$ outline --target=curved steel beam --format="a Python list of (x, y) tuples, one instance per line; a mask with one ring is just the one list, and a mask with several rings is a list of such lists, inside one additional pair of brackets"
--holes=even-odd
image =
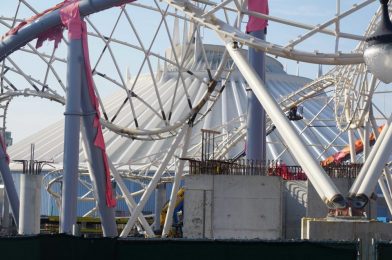
[(23, 96), (24, 97), (29, 97), (29, 96), (42, 98), (57, 102), (63, 105), (65, 104), (65, 98), (62, 96), (45, 92), (38, 92), (33, 90), (27, 89), (23, 90), (13, 91), (2, 93), (0, 96), (0, 102), (2, 102), (11, 98)]
[[(300, 51), (296, 50), (291, 47), (285, 47), (255, 38), (224, 22), (213, 15), (206, 17), (204, 15), (204, 11), (188, 1), (170, 0), (164, 0), (170, 5), (186, 14), (188, 16), (202, 25), (216, 32), (223, 37), (259, 50), (268, 53), (272, 55), (303, 62), (319, 64), (338, 65), (356, 64), (364, 62), (362, 52), (354, 53), (324, 53)], [(373, 0), (364, 2), (361, 6), (373, 2)]]
[[(0, 42), (0, 61), (4, 60), (10, 54), (24, 46), (29, 42), (37, 38), (40, 34), (44, 33), (54, 27), (61, 25), (61, 21), (59, 13), (60, 12), (59, 8), (43, 16), (39, 19), (29, 24), (22, 28), (14, 35), (10, 35)], [(99, 12), (110, 8), (114, 6), (118, 6), (124, 4), (125, 0), (82, 0), (80, 3), (80, 12), (81, 16), (87, 16), (91, 14)]]

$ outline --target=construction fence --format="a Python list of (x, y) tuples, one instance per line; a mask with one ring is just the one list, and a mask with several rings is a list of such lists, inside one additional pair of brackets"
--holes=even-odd
[(82, 238), (63, 235), (40, 235), (29, 237), (0, 237), (0, 251), (1, 259), (24, 260), (28, 259), (53, 260), (70, 260), (103, 259), (107, 260), (128, 259), (186, 259), (193, 260), (223, 259), (227, 260), (252, 259), (258, 259), (301, 260), (305, 259), (330, 260), (357, 260), (358, 246), (357, 242), (320, 242), (298, 241), (269, 241), (247, 240), (194, 240), (150, 239)]
[(388, 260), (392, 259), (392, 243), (390, 242), (384, 242), (380, 241), (375, 243), (376, 251), (375, 249), (376, 254), (375, 259), (380, 260)]

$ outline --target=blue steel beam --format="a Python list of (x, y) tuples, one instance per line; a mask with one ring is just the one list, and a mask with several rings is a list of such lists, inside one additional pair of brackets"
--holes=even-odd
[(115, 208), (108, 207), (106, 203), (106, 183), (105, 168), (101, 149), (94, 145), (94, 141), (97, 135), (97, 129), (94, 125), (94, 120), (96, 116), (95, 108), (93, 107), (89, 92), (85, 70), (83, 66), (83, 74), (82, 81), (83, 79), (81, 106), (83, 115), (82, 120), (82, 130), (86, 139), (85, 146), (91, 171), (90, 174), (94, 188), (95, 196), (101, 218), (103, 233), (104, 237), (116, 237), (118, 234), (115, 219)]
[(72, 226), (76, 224), (77, 214), (77, 193), (79, 165), (79, 149), (80, 127), (81, 105), (82, 74), (84, 63), (82, 41), (81, 39), (75, 39), (69, 41), (68, 50), (67, 77), (67, 95), (65, 107), (64, 146), (64, 159), (63, 163), (64, 171), (62, 193), (62, 203), (60, 231), (62, 233), (72, 234)]
[[(247, 159), (261, 162), (265, 162), (266, 158), (266, 114), (264, 109), (255, 95), (252, 90), (249, 90), (248, 95), (248, 106), (247, 129), (247, 148), (246, 155)], [(249, 63), (255, 70), (259, 76), (262, 81), (265, 82), (265, 53), (257, 50), (253, 48), (249, 48), (248, 55), (248, 59)], [(265, 40), (265, 30), (258, 30), (260, 31), (250, 32), (250, 35), (260, 39)]]
[(5, 194), (7, 194), (4, 199), (6, 200), (8, 196), (9, 203), (13, 214), (13, 218), (17, 226), (19, 222), (19, 200), (17, 192), (12, 178), (9, 166), (6, 152), (4, 150), (2, 145), (0, 145), (0, 171), (5, 188)]

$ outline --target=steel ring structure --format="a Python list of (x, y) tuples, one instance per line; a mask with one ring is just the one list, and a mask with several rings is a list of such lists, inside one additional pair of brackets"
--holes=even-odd
[[(90, 38), (95, 38), (102, 46), (93, 70), (95, 78), (100, 78), (107, 83), (103, 83), (124, 91), (124, 103), (117, 108), (112, 110), (112, 114), (106, 113), (106, 108), (102, 107), (103, 115), (102, 122), (104, 126), (119, 134), (128, 136), (134, 139), (153, 140), (174, 136), (179, 128), (190, 119), (197, 120), (200, 110), (208, 100), (212, 92), (220, 93), (215, 89), (217, 81), (220, 77), (221, 71), (215, 71), (216, 75), (208, 74), (192, 73), (195, 69), (186, 64), (191, 51), (190, 45), (197, 32), (195, 27), (190, 28), (189, 34), (183, 40), (187, 41), (181, 51), (177, 47), (180, 43), (178, 27), (176, 32), (170, 32), (166, 20), (162, 18), (149, 47), (142, 40), (143, 35), (137, 32), (135, 26), (125, 8), (119, 10), (118, 20), (124, 16), (138, 43), (128, 43), (124, 40), (104, 36), (90, 20), (88, 21), (94, 31), (90, 33)], [(29, 43), (33, 39), (37, 38), (45, 32), (59, 26), (59, 6), (42, 15), (38, 16), (35, 21), (13, 35), (7, 35), (2, 42), (2, 60), (5, 59), (15, 66), (11, 69), (7, 65), (3, 66), (3, 73), (15, 73), (24, 77), (28, 84), (33, 87), (38, 94), (45, 98), (44, 92), (51, 92), (56, 93), (66, 90), (62, 80), (54, 68), (53, 62), (65, 66), (65, 59), (56, 58), (56, 49), (50, 50), (52, 55), (38, 52), (36, 48)], [(153, 74), (153, 65), (164, 63), (166, 73), (173, 77), (177, 74), (177, 83), (178, 93), (171, 97), (164, 94), (164, 86), (159, 85), (160, 78), (154, 78), (153, 82), (156, 94), (156, 101), (145, 100), (146, 90), (137, 85), (144, 65)], [(13, 62), (11, 53), (19, 49), (23, 52), (34, 54), (48, 65), (44, 79), (38, 79), (33, 76), (28, 76)], [(125, 48), (133, 52), (144, 56), (134, 78), (127, 77), (120, 72), (119, 63), (116, 59), (114, 49)], [(105, 9), (111, 6), (115, 6), (119, 3), (93, 3), (85, 4), (81, 3), (81, 14), (85, 15)], [(168, 49), (157, 48), (162, 52), (167, 52), (168, 57), (162, 56), (154, 51), (154, 45), (159, 45), (155, 39), (158, 33), (163, 31), (166, 35), (167, 40), (172, 47)], [(185, 84), (194, 78), (206, 83), (204, 89), (197, 93), (199, 99), (195, 99), (194, 89), (190, 94)], [(115, 121), (119, 113), (126, 113), (131, 110), (133, 126), (129, 127)], [(100, 66), (108, 60), (113, 63), (113, 69), (117, 71), (117, 75), (111, 75), (100, 72)], [(147, 125), (150, 120), (141, 119), (139, 113), (143, 113), (143, 118), (156, 117), (160, 118), (162, 122), (156, 126)], [(154, 14), (160, 11), (162, 17), (175, 17), (176, 14), (163, 10), (157, 5), (154, 10)], [(51, 73), (56, 78), (54, 82), (60, 86), (48, 85), (48, 79)], [(189, 112), (179, 116), (177, 111), (188, 111)], [(5, 82), (7, 88), (16, 84)], [(116, 23), (111, 33), (113, 34), (119, 23)], [(184, 101), (180, 96), (183, 92), (186, 97)], [(25, 93), (31, 93), (28, 89)], [(3, 24), (10, 25), (3, 21)]]

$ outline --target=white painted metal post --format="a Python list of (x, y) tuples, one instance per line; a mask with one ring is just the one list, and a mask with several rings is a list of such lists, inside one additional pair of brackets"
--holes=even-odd
[(141, 213), (147, 201), (150, 197), (153, 191), (156, 187), (167, 165), (171, 159), (173, 155), (189, 126), (186, 123), (177, 135), (170, 148), (154, 175), (152, 179), (147, 187), (134, 211), (120, 235), (120, 237), (126, 237), (129, 233), (135, 222)]
[[(248, 101), (247, 124), (247, 146), (246, 155), (247, 159), (260, 162), (266, 162), (266, 114), (264, 109), (254, 92), (251, 89), (248, 93)], [(256, 50), (256, 49), (249, 47), (248, 54), (248, 59), (249, 63), (253, 68), (259, 77), (265, 84), (266, 80), (265, 73), (265, 62), (266, 56), (264, 52)], [(265, 39), (265, 29), (257, 31), (251, 32), (249, 33), (254, 37), (263, 40)]]
[(64, 172), (62, 192), (62, 209), (60, 219), (60, 233), (72, 234), (73, 225), (76, 225), (77, 209), (77, 196), (79, 156), (79, 142), (80, 126), (81, 104), (82, 70), (83, 66), (83, 49), (81, 39), (73, 39), (69, 41), (68, 50), (67, 75), (67, 95), (65, 109), (64, 144)]
[[(169, 234), (172, 225), (173, 219), (172, 217), (174, 212), (176, 202), (177, 194), (179, 190), (184, 168), (185, 162), (185, 160), (180, 160), (178, 166), (173, 183), (172, 189), (169, 202), (168, 208), (164, 225), (162, 233), (162, 237), (167, 237)], [(190, 140), (192, 133), (192, 127), (189, 127), (185, 136), (184, 141), (183, 149), (181, 154), (181, 158), (186, 158), (190, 142)]]
[(306, 146), (299, 137), (294, 129), (277, 103), (268, 91), (265, 85), (251, 66), (247, 62), (241, 54), (240, 49), (230, 41), (225, 41), (227, 50), (245, 79), (268, 114), (293, 155), (304, 170), (309, 179), (322, 199), (329, 207), (337, 208), (346, 207), (346, 201), (330, 178), (327, 175), (318, 163), (314, 159)]

